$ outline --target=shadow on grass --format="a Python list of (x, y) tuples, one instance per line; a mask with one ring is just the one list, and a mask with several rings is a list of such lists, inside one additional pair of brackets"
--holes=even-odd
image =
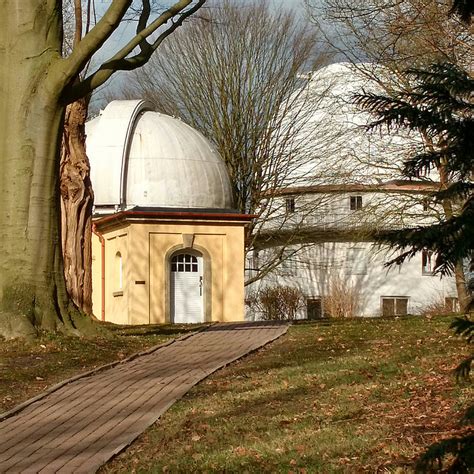
[[(370, 347), (371, 340), (347, 342), (343, 346), (332, 341), (327, 341), (323, 343), (311, 338), (304, 342), (300, 341), (299, 345), (292, 344), (291, 335), (287, 335), (274, 342), (268, 347), (260, 349), (256, 354), (256, 361), (245, 357), (245, 365), (235, 364), (232, 371), (237, 375), (242, 375), (245, 377), (249, 377), (270, 371), (285, 368), (285, 369), (296, 368), (303, 370), (306, 364), (324, 364), (330, 362), (335, 362), (341, 358), (357, 351), (363, 352)], [(271, 357), (262, 357), (266, 351), (271, 351)]]
[(102, 323), (107, 329), (113, 333), (124, 337), (131, 336), (179, 336), (197, 331), (202, 328), (207, 327), (204, 325), (152, 325), (148, 324), (140, 325), (118, 325), (110, 323)]
[(468, 433), (467, 435), (445, 439), (431, 445), (425, 453), (419, 458), (415, 467), (415, 472), (422, 473), (433, 473), (438, 472), (453, 473), (470, 473), (474, 472), (474, 433)]
[[(244, 370), (242, 375), (235, 371), (223, 382), (217, 382), (211, 379), (206, 383), (200, 385), (199, 389), (192, 390), (186, 394), (185, 400), (189, 403), (200, 403), (210, 397), (216, 396), (223, 399), (241, 392), (247, 393), (254, 392), (246, 399), (237, 396), (236, 404), (228, 408), (221, 408), (209, 417), (204, 414), (198, 417), (202, 423), (209, 423), (214, 418), (227, 419), (238, 417), (261, 416), (267, 414), (270, 419), (280, 411), (290, 412), (290, 416), (301, 416), (305, 410), (311, 408), (313, 402), (322, 399), (323, 393), (326, 398), (328, 392), (346, 387), (354, 387), (367, 381), (366, 376), (360, 372), (349, 373), (344, 376), (336, 376), (336, 372), (325, 374), (323, 379), (313, 372), (308, 373), (309, 377), (302, 380), (294, 386), (287, 386), (287, 377), (279, 375), (278, 380), (274, 380), (275, 389), (270, 392), (259, 393), (260, 386), (252, 384), (251, 380), (258, 380), (258, 370), (253, 371), (253, 375), (248, 375), (250, 371)], [(244, 386), (237, 388), (229, 378), (240, 379)], [(249, 379), (248, 385), (244, 379)]]

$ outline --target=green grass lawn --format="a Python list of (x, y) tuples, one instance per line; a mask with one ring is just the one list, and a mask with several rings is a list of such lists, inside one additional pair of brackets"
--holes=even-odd
[(417, 457), (433, 442), (458, 434), (465, 435), (471, 427), (461, 425), (460, 420), (472, 400), (471, 385), (456, 383), (451, 370), (469, 351), (464, 342), (454, 337), (449, 329), (450, 318), (427, 319), (414, 317), (394, 320), (355, 320), (330, 324), (301, 324), (291, 327), (287, 335), (262, 350), (218, 372), (193, 389), (130, 447), (103, 468), (102, 473), (129, 472), (292, 472), (296, 473), (365, 472), (403, 472), (412, 470)]
[[(418, 456), (435, 441), (472, 432), (472, 426), (461, 425), (462, 415), (472, 402), (472, 386), (467, 383), (457, 384), (451, 370), (470, 352), (468, 346), (449, 331), (450, 317), (430, 318), (413, 317), (393, 320), (363, 319), (291, 326), (287, 335), (261, 350), (217, 372), (194, 388), (131, 446), (102, 469), (102, 473), (131, 472), (249, 472), (320, 473), (343, 472), (410, 472)], [(125, 327), (109, 326), (115, 337), (95, 340), (47, 336), (30, 343), (14, 341), (0, 342), (0, 400), (4, 411), (63, 379), (106, 363), (120, 359), (197, 328), (184, 326), (151, 326)]]

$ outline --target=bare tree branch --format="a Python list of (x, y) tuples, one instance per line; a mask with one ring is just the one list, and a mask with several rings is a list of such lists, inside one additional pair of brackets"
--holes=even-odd
[[(311, 158), (310, 151), (302, 149), (312, 133), (318, 133), (319, 128), (306, 123), (313, 110), (307, 106), (307, 90), (304, 86), (310, 78), (302, 72), (326, 61), (325, 52), (314, 51), (314, 34), (290, 12), (273, 12), (267, 2), (240, 2), (220, 1), (212, 10), (203, 13), (198, 21), (190, 23), (164, 45), (161, 55), (152, 57), (149, 66), (135, 72), (133, 91), (127, 91), (125, 95), (137, 94), (155, 103), (159, 110), (172, 115), (178, 115), (213, 141), (226, 164), (233, 188), (235, 206), (242, 212), (259, 216), (249, 230), (246, 246), (251, 254), (261, 227), (265, 224), (280, 228), (289, 221), (301, 220), (315, 202), (299, 206), (298, 215), (285, 213), (285, 200), (274, 199), (274, 191), (284, 185), (296, 184), (303, 168)], [(260, 265), (259, 275), (269, 271), (284, 260), (283, 251), (278, 250), (271, 260)], [(320, 98), (314, 95), (312, 107), (317, 107)]]
[[(113, 73), (122, 70), (132, 70), (140, 67), (147, 63), (153, 53), (163, 41), (167, 37), (172, 33), (190, 16), (202, 7), (207, 0), (198, 0), (194, 6), (186, 10), (187, 6), (192, 3), (192, 0), (181, 0), (162, 13), (158, 17), (147, 26), (143, 25), (147, 14), (141, 16), (137, 30), (137, 34), (119, 51), (99, 67), (96, 71), (79, 83), (74, 85), (66, 92), (67, 102), (70, 102), (91, 92), (109, 79)], [(146, 40), (162, 26), (174, 18), (177, 14), (180, 14), (164, 32), (160, 34), (156, 40), (150, 45)], [(137, 46), (141, 46), (141, 52), (131, 57), (127, 57)]]
[(111, 4), (97, 24), (85, 35), (69, 56), (56, 64), (54, 69), (59, 69), (57, 73), (63, 81), (65, 76), (71, 81), (82, 71), (85, 65), (99, 49), (116, 29), (122, 20), (128, 8), (129, 8), (133, 0), (113, 0)]

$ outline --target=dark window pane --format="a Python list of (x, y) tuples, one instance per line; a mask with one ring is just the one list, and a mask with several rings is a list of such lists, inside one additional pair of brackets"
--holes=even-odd
[(395, 314), (395, 300), (392, 298), (383, 298), (382, 301), (382, 315), (385, 316), (394, 316)]
[(180, 254), (173, 256), (171, 260), (172, 266), (171, 268), (173, 272), (198, 272), (199, 270), (197, 257), (191, 254), (181, 253)]
[(408, 305), (408, 299), (406, 298), (400, 298), (396, 300), (396, 314), (399, 315), (407, 315), (408, 313), (407, 309)]
[(350, 199), (350, 209), (353, 210), (357, 210), (362, 208), (362, 196), (351, 196)]
[(322, 304), (321, 299), (308, 299), (307, 302), (307, 317), (309, 320), (313, 320), (322, 318), (323, 314), (322, 313)]
[(293, 198), (287, 198), (285, 201), (286, 209), (287, 213), (294, 213), (295, 211), (295, 199)]

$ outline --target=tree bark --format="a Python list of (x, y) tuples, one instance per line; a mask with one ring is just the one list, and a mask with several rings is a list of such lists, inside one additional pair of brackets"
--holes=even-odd
[(0, 19), (0, 150), (0, 201), (2, 205), (0, 218), (0, 336), (11, 337), (34, 335), (36, 329), (59, 330), (81, 334), (91, 328), (91, 320), (78, 311), (68, 298), (64, 277), (60, 237), (59, 168), (60, 133), (64, 115), (64, 107), (61, 103), (64, 78), (52, 70), (52, 66), (61, 60), (61, 38), (62, 32), (60, 2), (33, 0), (27, 2), (0, 0), (2, 12)]
[(90, 167), (85, 147), (85, 123), (87, 116), (89, 98), (84, 98), (66, 106), (60, 167), (61, 211), (61, 230), (63, 259), (67, 291), (76, 305), (87, 314), (92, 314), (92, 257), (91, 244), (93, 193), (90, 178)]
[[(471, 298), (466, 282), (466, 278), (462, 260), (455, 263), (454, 268), (454, 276), (460, 311), (464, 313), (468, 311), (470, 306)], [(443, 189), (447, 189), (450, 183), (445, 164), (441, 164), (438, 169), (440, 177), (440, 182)], [(444, 199), (442, 203), (443, 211), (447, 220), (454, 216), (453, 205), (450, 199)]]
[[(95, 25), (81, 40), (67, 57), (62, 58), (62, 45), (63, 33), (61, 0), (0, 0), (0, 158), (0, 200), (2, 207), (0, 214), (0, 334), (7, 337), (34, 334), (35, 328), (72, 331), (77, 334), (90, 330), (97, 333), (97, 327), (70, 301), (66, 288), (61, 248), (59, 179), (61, 134), (66, 104), (85, 96), (104, 83), (118, 70), (130, 70), (144, 65), (166, 37), (172, 33), (191, 15), (201, 8), (205, 1), (178, 0), (146, 25), (149, 15), (148, 2), (143, 2), (137, 34), (96, 71), (82, 81), (74, 82), (86, 64), (118, 27), (132, 4), (133, 0), (113, 0)], [(77, 199), (82, 193), (80, 186), (71, 193), (63, 190), (65, 206), (76, 207), (77, 216), (85, 216)], [(149, 44), (146, 40), (165, 24), (169, 24)], [(85, 208), (91, 204), (84, 189)], [(80, 164), (76, 170), (79, 175), (84, 171)], [(141, 50), (136, 54), (131, 54), (138, 46)], [(84, 275), (84, 286), (90, 285)]]

